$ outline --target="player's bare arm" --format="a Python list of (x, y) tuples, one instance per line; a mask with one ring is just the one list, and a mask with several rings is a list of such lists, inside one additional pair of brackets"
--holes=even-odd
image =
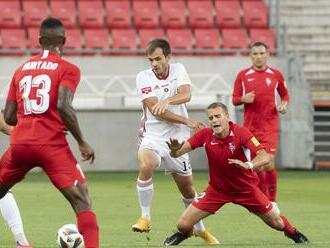
[(153, 107), (151, 112), (155, 115), (161, 114), (165, 112), (165, 111), (168, 107), (168, 105), (176, 105), (184, 103), (189, 102), (191, 98), (191, 86), (187, 84), (188, 85), (183, 85), (179, 87), (178, 86), (177, 92), (178, 93), (173, 96), (168, 98), (157, 102)]
[(278, 112), (282, 113), (280, 114), (285, 114), (287, 112), (288, 102), (289, 101), (282, 101), (280, 105), (278, 107)]
[(9, 125), (14, 126), (17, 124), (17, 103), (13, 101), (8, 101), (7, 99), (4, 112), (4, 118), (5, 122)]
[(7, 124), (6, 123), (3, 116), (3, 113), (0, 113), (0, 131), (5, 134), (10, 135), (12, 127), (13, 126), (11, 126)]
[(249, 92), (243, 96), (241, 98), (241, 103), (245, 104), (248, 103), (253, 103), (255, 99), (255, 91), (250, 91), (252, 92)]
[(79, 146), (79, 148), (83, 161), (90, 160), (90, 163), (93, 163), (95, 158), (94, 150), (92, 148), (84, 139), (77, 119), (75, 111), (72, 105), (73, 96), (73, 92), (68, 88), (64, 86), (60, 85), (58, 94), (58, 98), (57, 107), (60, 114), (61, 118), (67, 129), (71, 132), (73, 136), (76, 140)]
[[(154, 115), (163, 120), (170, 122), (179, 124), (183, 124), (195, 130), (195, 131), (201, 129), (205, 127), (205, 125), (203, 122), (196, 120), (192, 120), (179, 115), (173, 113), (173, 112), (166, 110), (165, 111), (165, 112), (161, 114), (154, 114)], [(155, 104), (157, 104), (158, 100), (157, 97), (150, 97), (143, 100), (144, 107), (145, 105), (149, 110), (152, 114), (152, 109)]]
[(170, 150), (170, 155), (173, 157), (178, 157), (186, 153), (191, 151), (192, 149), (190, 143), (186, 141), (180, 142), (178, 140), (174, 139), (170, 139), (170, 140), (166, 142)]
[(271, 159), (271, 158), (268, 154), (264, 149), (260, 149), (262, 150), (257, 151), (255, 158), (251, 161), (244, 162), (238, 159), (228, 159), (229, 163), (229, 164), (233, 164), (235, 166), (248, 170), (248, 169), (256, 171), (262, 170), (262, 167), (270, 163)]

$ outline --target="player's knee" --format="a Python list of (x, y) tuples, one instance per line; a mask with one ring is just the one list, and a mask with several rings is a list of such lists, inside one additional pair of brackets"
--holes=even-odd
[(139, 167), (140, 174), (144, 175), (149, 176), (153, 173), (154, 167), (155, 166), (153, 166), (149, 163), (141, 163), (140, 162)]
[(196, 193), (193, 187), (187, 187), (182, 190), (182, 194), (185, 199), (195, 199), (196, 195)]
[(272, 218), (269, 224), (269, 226), (273, 228), (274, 229), (278, 230), (282, 230), (284, 226), (283, 223), (283, 222), (279, 215), (277, 215), (273, 218)]

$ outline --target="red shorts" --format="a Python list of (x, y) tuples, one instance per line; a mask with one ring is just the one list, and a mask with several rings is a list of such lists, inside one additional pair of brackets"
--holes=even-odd
[(79, 165), (73, 155), (68, 145), (11, 145), (2, 157), (0, 161), (0, 184), (15, 184), (23, 179), (28, 171), (35, 167), (41, 167), (46, 173), (54, 185), (59, 189), (72, 187), (78, 183), (85, 183), (86, 181), (85, 177)]
[(278, 147), (278, 132), (272, 131), (274, 132), (262, 133), (254, 133), (255, 136), (258, 140), (264, 147), (265, 151), (270, 154), (275, 155)]
[(240, 205), (247, 209), (251, 212), (256, 213), (265, 213), (269, 212), (272, 208), (272, 204), (264, 194), (259, 188), (255, 188), (254, 191), (243, 193), (227, 193), (219, 192), (214, 189), (210, 186), (208, 186), (205, 192), (204, 192), (198, 197), (193, 201), (192, 205), (201, 210), (207, 212), (214, 214), (218, 210), (227, 203), (232, 203)]

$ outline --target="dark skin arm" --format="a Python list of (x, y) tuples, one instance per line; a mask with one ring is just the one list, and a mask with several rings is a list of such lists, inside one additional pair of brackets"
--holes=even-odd
[(82, 158), (83, 161), (90, 160), (90, 164), (94, 162), (95, 156), (94, 151), (91, 146), (87, 143), (83, 137), (76, 115), (75, 111), (72, 105), (73, 97), (73, 92), (68, 88), (64, 86), (60, 85), (58, 92), (58, 97), (57, 108), (60, 114), (62, 120), (67, 129), (71, 132), (73, 136), (77, 141)]
[(12, 127), (13, 126), (11, 126), (5, 123), (7, 122), (4, 121), (4, 117), (2, 113), (0, 113), (0, 131), (5, 134), (10, 135)]
[(14, 126), (17, 124), (17, 103), (13, 101), (8, 101), (7, 99), (4, 112), (4, 118), (5, 122), (9, 125)]

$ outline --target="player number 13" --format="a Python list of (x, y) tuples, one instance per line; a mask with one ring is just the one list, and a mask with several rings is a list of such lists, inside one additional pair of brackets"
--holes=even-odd
[[(33, 77), (32, 75), (24, 76), (19, 83), (19, 90), (23, 92), (22, 95), (24, 110), (25, 115), (32, 114), (41, 114), (47, 111), (49, 107), (49, 99), (50, 101), (49, 93), (51, 86), (51, 80), (49, 76), (44, 74)], [(31, 89), (36, 88), (36, 95), (33, 99), (30, 95)]]

